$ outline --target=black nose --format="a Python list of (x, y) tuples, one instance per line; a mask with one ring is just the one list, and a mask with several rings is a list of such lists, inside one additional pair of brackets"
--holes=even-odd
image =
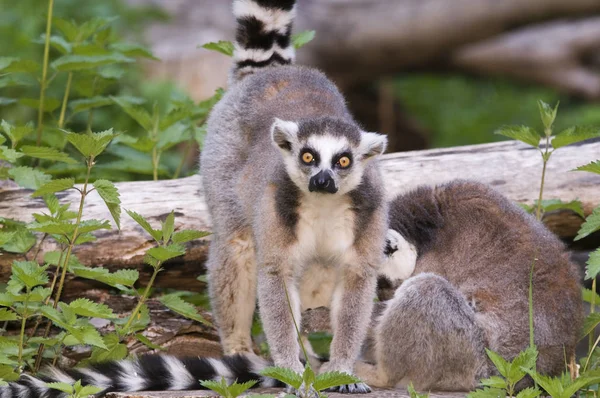
[(322, 170), (311, 178), (309, 184), (309, 192), (315, 192), (330, 193), (332, 194), (337, 192), (337, 188), (334, 181), (332, 174), (330, 170)]

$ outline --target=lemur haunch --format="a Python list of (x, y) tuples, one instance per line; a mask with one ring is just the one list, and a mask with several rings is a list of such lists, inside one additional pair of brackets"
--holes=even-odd
[(357, 363), (356, 374), (372, 386), (404, 385), (410, 381), (420, 390), (456, 390), (469, 391), (476, 387), (480, 379), (497, 373), (484, 352), (486, 347), (511, 360), (529, 345), (528, 300), (529, 276), (534, 258), (533, 291), (535, 343), (539, 351), (537, 371), (546, 374), (557, 375), (565, 371), (565, 362), (573, 355), (583, 317), (578, 268), (570, 262), (564, 244), (539, 222), (488, 186), (476, 182), (456, 181), (435, 187), (422, 187), (394, 199), (390, 205), (390, 252), (395, 251), (381, 269), (392, 279), (405, 279), (387, 305), (373, 333), (375, 365)]
[[(211, 304), (225, 353), (252, 352), (251, 327), (257, 292), (260, 315), (275, 365), (302, 372), (298, 339), (286, 297), (286, 287), (295, 319), (299, 322), (302, 309), (318, 306), (331, 306), (334, 334), (329, 361), (322, 371), (334, 370), (351, 373), (368, 325), (375, 291), (377, 270), (382, 261), (387, 227), (387, 211), (381, 179), (375, 158), (385, 151), (386, 136), (362, 131), (348, 112), (343, 97), (333, 83), (317, 70), (293, 65), (294, 52), (290, 42), (291, 25), (295, 10), (295, 0), (235, 0), (234, 13), (238, 22), (230, 89), (213, 110), (208, 121), (208, 131), (201, 157), (201, 167), (207, 204), (213, 221), (213, 233), (207, 264)], [(366, 392), (369, 388), (362, 384), (341, 388), (350, 392)]]

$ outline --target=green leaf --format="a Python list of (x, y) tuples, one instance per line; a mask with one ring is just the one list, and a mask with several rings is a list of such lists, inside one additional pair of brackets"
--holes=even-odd
[(139, 151), (146, 153), (150, 153), (156, 144), (153, 140), (146, 136), (138, 137), (134, 137), (127, 135), (122, 134), (113, 142), (117, 143), (121, 143), (126, 145)]
[(126, 43), (114, 43), (109, 46), (110, 49), (121, 53), (126, 56), (131, 57), (137, 57), (146, 58), (154, 60), (159, 60), (159, 58), (155, 57), (150, 50), (145, 47), (138, 44)]
[(92, 396), (100, 392), (106, 389), (104, 388), (103, 388), (91, 385), (85, 385), (80, 388), (77, 392), (78, 393), (77, 397), (82, 397), (80, 398)]
[(583, 301), (591, 304), (593, 299), (595, 305), (600, 305), (600, 294), (594, 292), (590, 289), (584, 288), (581, 289), (582, 293), (582, 297)]
[(600, 230), (600, 206), (595, 208), (590, 216), (588, 216), (586, 220), (582, 225), (577, 235), (574, 239), (576, 241), (582, 239), (587, 236), (599, 230)]
[(13, 321), (19, 319), (17, 315), (13, 312), (5, 308), (1, 308), (0, 311), (0, 321)]
[(33, 132), (34, 128), (32, 122), (25, 125), (18, 126), (14, 126), (2, 119), (1, 125), (2, 129), (6, 135), (10, 138), (14, 148), (19, 141), (20, 141), (25, 137)]
[(0, 246), (1, 246), (9, 242), (13, 238), (16, 233), (17, 232), (3, 232), (1, 229), (0, 232)]
[(538, 105), (541, 118), (545, 128), (548, 131), (550, 131), (556, 116), (559, 104), (558, 101), (554, 108), (553, 108), (548, 104), (541, 100), (538, 100)]
[(143, 108), (139, 106), (133, 104), (121, 98), (117, 97), (111, 97), (112, 100), (118, 105), (144, 129), (149, 132), (153, 130), (153, 124), (151, 115)]
[(107, 180), (96, 180), (93, 185), (98, 193), (105, 203), (109, 210), (116, 224), (118, 229), (120, 229), (120, 223), (121, 209), (120, 204), (121, 202), (119, 193), (115, 185), (111, 182)]
[(164, 151), (178, 144), (189, 140), (192, 138), (191, 133), (191, 128), (183, 123), (178, 123), (174, 125), (163, 131), (159, 135), (159, 140), (156, 146)]
[(494, 364), (499, 373), (506, 378), (510, 369), (510, 363), (503, 358), (498, 354), (486, 348), (486, 352), (488, 356)]
[(535, 367), (536, 362), (538, 354), (536, 347), (529, 346), (523, 351), (518, 354), (513, 360), (510, 364), (507, 374), (506, 378), (509, 383), (514, 385), (519, 381), (526, 375), (525, 370), (532, 369)]
[(108, 106), (113, 104), (113, 101), (109, 97), (98, 96), (90, 98), (75, 100), (69, 102), (69, 106), (74, 114), (84, 111), (100, 107)]
[(308, 30), (306, 31), (300, 32), (291, 36), (292, 43), (295, 49), (298, 49), (302, 47), (314, 39), (315, 35), (315, 31), (313, 30)]
[(413, 385), (412, 382), (410, 382), (407, 387), (407, 392), (409, 393), (409, 397), (412, 398), (427, 398), (429, 397), (429, 393), (424, 394), (420, 394), (415, 390)]
[(268, 367), (259, 372), (259, 373), (264, 376), (272, 378), (280, 381), (286, 384), (291, 386), (296, 389), (300, 388), (303, 382), (302, 375), (299, 374), (290, 369), (278, 367)]
[(79, 71), (116, 63), (131, 63), (135, 62), (135, 58), (131, 58), (119, 53), (111, 53), (104, 55), (74, 55), (76, 54), (65, 55), (57, 59), (51, 63), (51, 66), (58, 71)]
[(163, 247), (161, 246), (149, 249), (146, 253), (155, 259), (162, 262), (166, 261), (173, 258), (181, 256), (185, 254), (185, 248), (178, 244), (174, 244)]
[(0, 106), (5, 106), (13, 104), (17, 102), (17, 100), (12, 98), (0, 97)]
[(193, 230), (183, 230), (176, 232), (172, 235), (171, 239), (173, 243), (180, 244), (205, 237), (211, 234), (210, 232)]
[(53, 194), (57, 192), (63, 191), (74, 187), (75, 182), (73, 178), (62, 179), (52, 180), (47, 183), (43, 185), (32, 194), (32, 197), (36, 197), (48, 194)]
[(506, 389), (507, 387), (507, 383), (505, 379), (501, 377), (497, 376), (492, 376), (484, 380), (483, 378), (479, 383), (483, 386), (494, 388), (502, 389)]
[(77, 164), (78, 162), (74, 159), (70, 157), (65, 153), (61, 152), (54, 148), (44, 147), (28, 146), (24, 146), (20, 148), (24, 155), (31, 157), (48, 160), (55, 161), (63, 162), (69, 164)]
[(110, 319), (116, 317), (112, 310), (107, 306), (103, 304), (99, 304), (85, 298), (80, 298), (71, 302), (69, 306), (73, 311), (76, 314), (80, 316), (101, 318), (106, 319)]
[(164, 223), (162, 223), (162, 234), (163, 242), (168, 243), (174, 231), (174, 212), (172, 211), (166, 218)]
[(71, 346), (81, 344), (85, 344), (105, 349), (108, 349), (103, 340), (100, 334), (96, 328), (90, 324), (85, 325), (74, 328), (72, 327), (67, 329), (70, 333), (64, 340), (65, 345)]
[[(148, 307), (144, 303), (141, 307), (138, 313), (135, 317), (127, 331), (122, 328), (118, 329), (122, 335), (127, 334), (146, 329), (146, 328), (150, 322), (150, 319)], [(125, 318), (117, 319), (113, 321), (116, 325), (124, 325), (128, 322), (130, 317)]]
[(505, 136), (512, 139), (518, 140), (532, 146), (537, 148), (541, 139), (540, 135), (532, 128), (525, 126), (506, 126), (494, 132), (494, 134)]
[(78, 33), (78, 28), (73, 21), (69, 21), (65, 19), (59, 18), (53, 18), (52, 25), (58, 29), (66, 38), (68, 41), (73, 42), (77, 41)]
[(85, 134), (68, 133), (66, 137), (69, 142), (86, 158), (99, 156), (98, 155), (103, 152), (110, 142), (116, 135), (114, 134), (112, 129), (110, 129), (99, 133)]
[(14, 234), (10, 240), (6, 243), (1, 246), (4, 251), (12, 253), (25, 253), (29, 251), (37, 241), (35, 235), (25, 228), (21, 227), (14, 230)]
[(553, 148), (557, 149), (570, 144), (576, 143), (590, 139), (595, 138), (600, 136), (600, 129), (596, 127), (583, 126), (574, 126), (563, 131), (555, 136), (551, 143)]
[(221, 377), (221, 381), (219, 382), (212, 380), (204, 380), (200, 381), (201, 385), (206, 388), (216, 392), (221, 396), (227, 398), (232, 397), (227, 387), (228, 387), (225, 381), (224, 377)]
[(10, 163), (14, 163), (15, 161), (23, 156), (23, 154), (16, 151), (16, 150), (8, 148), (4, 146), (0, 146), (0, 160), (4, 160)]
[(8, 173), (13, 180), (21, 187), (27, 189), (38, 189), (42, 186), (46, 184), (51, 180), (51, 176), (37, 169), (25, 166), (20, 166), (9, 169)]
[(48, 283), (48, 276), (46, 272), (47, 267), (41, 267), (37, 262), (31, 261), (14, 261), (11, 268), (12, 270), (12, 274), (11, 278), (15, 278), (24, 285), (31, 289), (36, 286)]
[(100, 348), (95, 347), (92, 351), (91, 357), (89, 359), (89, 363), (99, 363), (111, 361), (116, 361), (121, 360), (127, 357), (128, 351), (126, 345), (121, 343), (119, 338), (116, 333), (111, 333), (103, 336), (103, 341), (107, 348), (106, 349)]
[(507, 396), (506, 390), (496, 388), (486, 387), (482, 389), (478, 389), (473, 392), (468, 393), (466, 396), (468, 398), (506, 398)]
[(585, 279), (595, 279), (600, 272), (600, 247), (593, 252), (591, 252), (588, 259), (586, 268)]
[(585, 171), (600, 174), (600, 160), (597, 160), (597, 161), (589, 163), (589, 164), (582, 166), (579, 167), (574, 170), (579, 171)]
[(46, 383), (47, 388), (58, 390), (64, 392), (68, 394), (72, 394), (74, 391), (74, 387), (70, 384), (62, 382), (54, 382), (50, 383)]
[(20, 377), (19, 373), (15, 372), (15, 371), (13, 366), (5, 365), (0, 365), (0, 377), (2, 380), (9, 381), (17, 381)]
[(139, 273), (137, 270), (127, 269), (119, 270), (113, 273), (106, 269), (101, 267), (90, 268), (82, 265), (70, 265), (69, 270), (79, 277), (95, 280), (123, 290), (124, 287), (132, 288), (139, 277)]
[(233, 56), (234, 48), (234, 46), (232, 42), (228, 41), (220, 41), (216, 42), (210, 42), (203, 45), (200, 47), (210, 50), (219, 52), (228, 56)]
[(144, 217), (134, 211), (126, 210), (127, 214), (147, 232), (158, 242), (160, 242), (162, 237), (162, 231), (153, 229)]
[(161, 119), (159, 126), (159, 131), (163, 131), (170, 127), (176, 123), (184, 119), (188, 118), (192, 116), (192, 109), (185, 107), (181, 108), (177, 108), (172, 110), (166, 115)]
[(359, 383), (362, 381), (355, 376), (346, 373), (338, 372), (327, 372), (318, 375), (315, 380), (313, 386), (317, 391), (321, 391), (325, 389), (347, 384)]
[[(585, 218), (585, 216), (582, 204), (579, 200), (575, 200), (570, 202), (564, 202), (558, 199), (554, 199), (552, 200), (542, 200), (542, 207), (545, 212), (549, 212), (559, 210), (570, 210), (576, 213), (583, 218)], [(537, 204), (537, 200), (535, 203)]]
[(233, 383), (228, 386), (228, 389), (232, 397), (237, 397), (258, 383), (258, 381), (256, 380), (251, 380), (244, 383), (240, 383), (236, 382)]
[[(60, 100), (56, 98), (46, 97), (44, 101), (43, 112), (52, 112), (59, 108), (61, 104)], [(20, 98), (18, 101), (21, 105), (29, 107), (37, 110), (40, 106), (40, 100), (37, 98)]]
[(169, 294), (161, 297), (159, 300), (161, 303), (173, 311), (185, 317), (199, 322), (207, 325), (211, 324), (203, 318), (198, 312), (196, 308), (191, 304), (185, 301), (175, 294)]
[(37, 71), (41, 67), (37, 62), (30, 60), (23, 60), (18, 58), (10, 57), (0, 57), (0, 72), (5, 73), (33, 73)]
[(80, 222), (78, 233), (79, 235), (84, 234), (98, 230), (103, 229), (107, 229), (107, 230), (111, 229), (109, 221), (105, 220), (97, 220), (93, 219), (91, 220), (87, 220)]
[(37, 223), (30, 223), (28, 226), (29, 229), (34, 231), (41, 232), (49, 234), (68, 235), (73, 233), (75, 229), (75, 224), (67, 221), (49, 221), (51, 222)]
[(147, 337), (140, 333), (136, 334), (135, 333), (135, 338), (142, 343), (148, 347), (153, 350), (165, 350), (165, 348), (164, 348), (159, 345), (155, 344), (149, 339)]
[[(5, 76), (0, 78), (0, 88), (6, 88), (20, 86), (30, 86), (33, 84), (32, 79), (29, 79), (21, 75), (17, 75), (16, 74)], [(1, 100), (0, 105), (4, 105)], [(16, 102), (16, 99), (11, 101)]]
[(596, 327), (596, 326), (600, 324), (600, 313), (591, 313), (585, 318), (583, 327), (581, 331), (580, 338), (582, 338), (590, 334)]

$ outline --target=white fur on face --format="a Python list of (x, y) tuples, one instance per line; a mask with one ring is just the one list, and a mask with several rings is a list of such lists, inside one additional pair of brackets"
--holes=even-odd
[(361, 142), (359, 148), (360, 153), (367, 159), (376, 156), (383, 154), (387, 146), (387, 137), (384, 135), (370, 132), (366, 132), (362, 131), (361, 134)]
[(384, 276), (393, 281), (400, 280), (406, 280), (411, 276), (415, 269), (417, 257), (417, 251), (414, 245), (410, 244), (406, 239), (396, 231), (392, 229), (388, 229), (386, 238), (390, 243), (391, 248), (397, 250), (392, 255), (386, 258), (380, 268), (379, 273)]
[[(320, 159), (320, 163), (318, 167), (321, 170), (332, 168), (332, 157), (350, 148), (347, 138), (343, 137), (336, 137), (329, 135), (312, 135), (307, 141), (307, 146), (315, 150), (319, 155)], [(318, 170), (316, 170), (313, 174), (317, 174)]]
[(264, 32), (272, 31), (276, 31), (281, 34), (285, 34), (287, 27), (294, 19), (296, 11), (296, 6), (289, 11), (275, 8), (266, 8), (251, 0), (236, 0), (233, 5), (233, 12), (236, 18), (254, 17), (264, 23)]

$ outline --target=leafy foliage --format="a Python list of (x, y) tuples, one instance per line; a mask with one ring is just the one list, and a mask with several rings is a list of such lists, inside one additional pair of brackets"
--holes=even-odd
[(239, 383), (235, 382), (229, 385), (228, 386), (223, 376), (219, 382), (211, 380), (204, 380), (199, 383), (206, 388), (207, 388), (216, 392), (221, 396), (227, 398), (236, 398), (256, 384), (259, 381), (250, 381), (243, 383)]

